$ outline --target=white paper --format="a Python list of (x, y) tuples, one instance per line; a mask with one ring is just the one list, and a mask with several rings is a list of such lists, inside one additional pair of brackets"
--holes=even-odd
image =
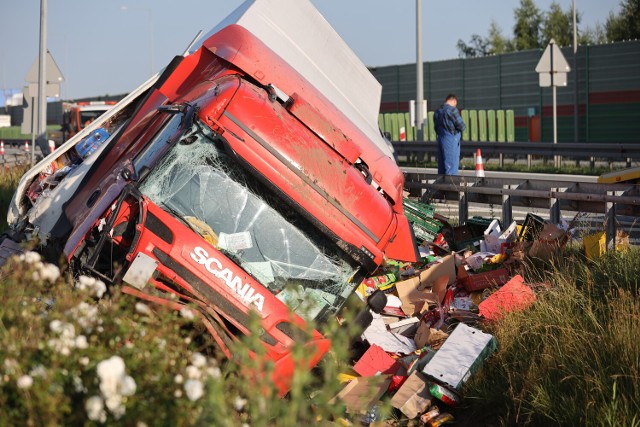
[(218, 245), (221, 249), (232, 251), (237, 251), (252, 248), (253, 244), (252, 238), (250, 232), (246, 231), (241, 233), (227, 234), (222, 232), (219, 234)]
[(388, 331), (382, 317), (378, 314), (372, 313), (374, 318), (370, 326), (364, 331), (363, 336), (371, 345), (375, 344), (381, 347), (384, 351), (389, 353), (410, 354), (416, 350), (416, 346), (414, 340), (392, 332)]

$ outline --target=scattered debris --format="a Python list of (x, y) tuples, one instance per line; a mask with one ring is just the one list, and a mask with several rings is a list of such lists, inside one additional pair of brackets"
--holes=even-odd
[[(423, 425), (436, 426), (453, 422), (453, 416), (432, 405), (438, 400), (450, 407), (458, 406), (463, 399), (465, 383), (497, 348), (496, 338), (482, 331), (483, 323), (500, 320), (506, 313), (525, 310), (536, 301), (536, 292), (548, 289), (540, 284), (527, 284), (522, 276), (517, 273), (519, 263), (526, 257), (548, 259), (567, 243), (568, 231), (529, 213), (522, 226), (513, 221), (505, 230), (498, 219), (475, 217), (454, 228), (429, 205), (405, 199), (402, 204), (418, 239), (421, 259), (416, 264), (388, 260), (356, 289), (356, 294), (370, 306), (384, 306), (378, 313), (372, 312), (373, 322), (361, 335), (365, 346), (354, 358), (353, 370), (360, 376), (347, 377), (351, 380), (339, 395), (350, 411), (359, 410), (364, 417), (380, 404), (369, 399), (360, 399), (358, 405), (353, 405), (353, 398), (363, 388), (362, 382), (378, 378), (371, 391), (380, 398), (386, 394), (392, 406), (409, 419), (419, 419)], [(370, 303), (369, 298), (379, 300), (381, 294), (386, 295), (386, 302)], [(381, 386), (387, 383), (388, 389), (381, 393)]]

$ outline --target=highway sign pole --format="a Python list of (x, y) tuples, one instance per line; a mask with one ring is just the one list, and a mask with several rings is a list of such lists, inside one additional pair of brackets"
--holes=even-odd
[[(557, 109), (556, 86), (554, 80), (555, 71), (554, 64), (554, 51), (553, 47), (554, 41), (553, 38), (550, 43), (552, 47), (550, 51), (550, 69), (552, 70), (550, 74), (550, 78), (552, 90), (552, 99), (553, 121), (553, 145), (557, 144)], [(554, 165), (557, 169), (559, 166), (559, 156), (555, 155), (554, 158)]]
[(574, 79), (574, 136), (575, 142), (579, 142), (579, 114), (578, 79), (577, 52), (577, 25), (576, 4), (576, 0), (572, 0), (573, 18), (573, 57)]

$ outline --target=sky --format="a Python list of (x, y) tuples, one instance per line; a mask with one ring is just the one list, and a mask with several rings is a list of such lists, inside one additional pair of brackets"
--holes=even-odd
[[(62, 98), (68, 99), (126, 93), (136, 88), (152, 74), (167, 65), (174, 56), (183, 52), (199, 30), (208, 31), (244, 1), (241, 0), (69, 0), (48, 1), (47, 26), (48, 48), (66, 79), (61, 91)], [(310, 0), (367, 66), (415, 63), (416, 1), (410, 0)], [(460, 0), (447, 2), (440, 0), (422, 0), (423, 60), (428, 61), (449, 59), (458, 57), (456, 46), (458, 39), (468, 41), (474, 33), (486, 35), (491, 21), (495, 20), (502, 29), (503, 35), (511, 37), (514, 23), (514, 11), (520, 0)], [(0, 105), (4, 105), (3, 90), (19, 89), (25, 85), (24, 78), (38, 55), (40, 0), (0, 0)], [(604, 23), (610, 11), (620, 12), (619, 0), (575, 0), (582, 19), (579, 29)], [(534, 0), (539, 9), (547, 11), (552, 0)], [(556, 0), (564, 11), (571, 7), (571, 0)]]

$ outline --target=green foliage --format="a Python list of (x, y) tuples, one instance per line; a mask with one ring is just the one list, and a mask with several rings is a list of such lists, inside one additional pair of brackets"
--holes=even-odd
[(630, 252), (610, 254), (594, 262), (587, 262), (578, 251), (570, 252), (548, 264), (531, 266), (525, 275), (528, 281), (550, 283), (551, 289), (539, 295), (537, 303), (525, 312), (511, 314), (492, 328), (499, 344), (499, 351), (470, 383), (468, 393), (469, 411), (487, 417), (487, 408), (492, 408), (493, 424), (514, 425), (637, 425), (640, 408), (640, 359), (640, 341), (636, 340), (640, 324), (640, 252), (635, 250)]
[[(0, 426), (27, 425), (88, 425), (105, 422), (109, 425), (162, 425), (180, 426), (203, 425), (237, 426), (246, 423), (255, 426), (295, 426), (305, 423), (315, 425), (329, 422), (344, 415), (344, 405), (331, 400), (341, 388), (336, 375), (346, 369), (350, 341), (361, 331), (332, 322), (326, 325), (325, 336), (332, 338), (332, 350), (311, 373), (308, 364), (315, 345), (309, 343), (314, 324), (301, 331), (298, 341), (291, 349), (291, 361), (295, 368), (290, 392), (283, 398), (273, 382), (274, 365), (266, 356), (257, 332), (232, 346), (232, 362), (215, 359), (216, 348), (198, 316), (185, 315), (197, 311), (187, 308), (185, 313), (145, 303), (112, 287), (110, 296), (99, 300), (93, 297), (97, 281), (82, 276), (74, 287), (73, 279), (60, 274), (56, 267), (42, 263), (36, 253), (28, 252), (21, 261), (14, 256), (1, 272), (0, 304)], [(260, 331), (260, 323), (255, 317), (252, 330)], [(120, 376), (116, 375), (118, 366), (125, 367)]]
[[(541, 38), (541, 46), (546, 46), (552, 38), (560, 46), (571, 46), (573, 43), (573, 15), (571, 5), (566, 11), (563, 11), (558, 3), (554, 1), (550, 6), (549, 11), (545, 13), (542, 27)], [(577, 14), (576, 19), (579, 25), (581, 15)]]
[(606, 37), (611, 42), (628, 40), (640, 38), (640, 0), (624, 0), (620, 3), (622, 11), (617, 15), (611, 12), (605, 24)]
[(540, 11), (532, 0), (520, 0), (520, 6), (514, 10), (515, 23), (513, 44), (516, 51), (540, 48), (540, 28), (543, 21), (543, 17)]

